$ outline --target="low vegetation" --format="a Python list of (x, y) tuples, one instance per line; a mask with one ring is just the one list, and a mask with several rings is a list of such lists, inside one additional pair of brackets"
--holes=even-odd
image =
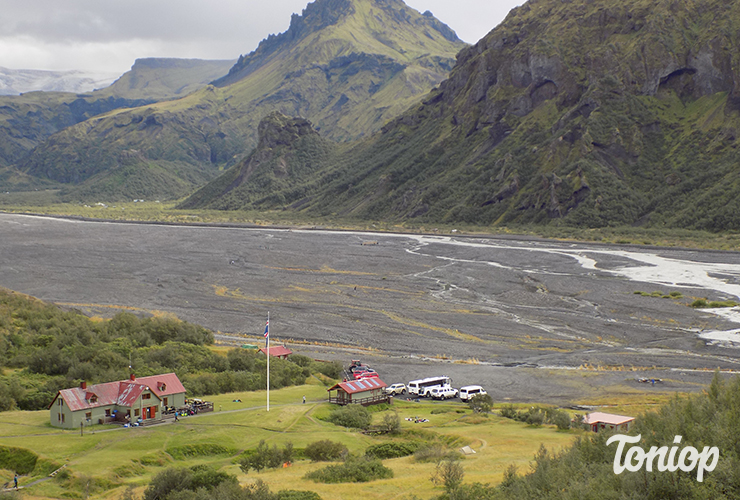
[[(212, 351), (213, 334), (205, 328), (175, 319), (156, 317), (140, 317), (129, 312), (121, 312), (109, 320), (93, 320), (76, 311), (67, 311), (27, 296), (0, 289), (0, 367), (6, 369), (0, 380), (0, 412), (15, 409), (34, 410), (47, 408), (59, 390), (77, 385), (82, 381), (96, 383), (127, 379), (131, 370), (139, 376), (176, 372), (191, 396), (211, 395), (227, 392), (255, 390), (265, 388), (265, 357), (256, 351), (247, 349), (232, 349), (223, 356)], [(342, 367), (337, 363), (317, 362), (303, 356), (294, 356), (289, 360), (276, 359), (271, 364), (271, 387), (277, 389), (285, 386), (303, 384), (310, 373), (320, 373), (333, 378), (339, 375)]]
[(312, 472), (306, 474), (305, 478), (318, 482), (329, 483), (362, 482), (366, 482), (379, 479), (387, 479), (393, 477), (393, 471), (382, 464), (380, 459), (368, 457), (359, 457), (349, 456), (342, 464), (330, 465)]

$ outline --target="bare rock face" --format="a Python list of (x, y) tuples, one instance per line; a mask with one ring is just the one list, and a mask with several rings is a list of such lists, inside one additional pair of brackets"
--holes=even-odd
[(291, 146), (299, 139), (304, 136), (312, 134), (318, 136), (318, 132), (314, 130), (312, 125), (307, 119), (292, 117), (288, 117), (278, 112), (274, 112), (263, 118), (258, 127), (258, 151), (271, 149), (281, 146)]

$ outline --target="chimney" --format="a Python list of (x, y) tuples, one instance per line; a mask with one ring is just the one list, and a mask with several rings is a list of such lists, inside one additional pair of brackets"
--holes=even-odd
[(130, 376), (130, 381), (135, 381), (136, 378), (134, 373), (131, 373)]
[(86, 381), (82, 381), (80, 384), (80, 388), (83, 390), (86, 390)]

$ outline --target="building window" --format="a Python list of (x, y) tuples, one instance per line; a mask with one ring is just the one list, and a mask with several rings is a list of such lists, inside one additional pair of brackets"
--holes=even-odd
[(146, 400), (151, 398), (151, 394), (147, 393), (142, 395), (142, 399)]
[(65, 414), (62, 414), (62, 423), (66, 422), (65, 421)]
[(134, 416), (137, 417), (139, 416), (140, 410), (138, 409), (134, 409)]
[(97, 397), (98, 396), (95, 395), (91, 396), (90, 401), (92, 403), (96, 403), (97, 401)]
[(110, 409), (106, 409), (105, 412), (106, 417), (110, 417), (111, 415), (111, 411)]
[(86, 420), (91, 420), (91, 412), (86, 412), (85, 416)]
[(58, 413), (58, 421), (61, 421), (61, 413)]
[(163, 399), (163, 404), (166, 406), (168, 406), (168, 398), (166, 397), (164, 398)]

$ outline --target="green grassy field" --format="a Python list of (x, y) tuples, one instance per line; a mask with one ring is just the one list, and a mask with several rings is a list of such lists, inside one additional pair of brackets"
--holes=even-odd
[[(325, 485), (302, 479), (307, 472), (325, 466), (300, 459), (290, 468), (243, 474), (234, 458), (242, 451), (253, 448), (263, 439), (270, 445), (281, 446), (289, 441), (299, 450), (312, 442), (324, 439), (342, 442), (353, 453), (361, 455), (368, 446), (391, 439), (387, 437), (373, 437), (338, 427), (319, 418), (329, 413), (331, 406), (325, 403), (326, 388), (315, 380), (307, 385), (271, 391), (271, 410), (265, 411), (265, 392), (234, 393), (212, 397), (214, 413), (182, 418), (180, 422), (142, 428), (122, 429), (97, 425), (80, 431), (64, 431), (50, 427), (48, 411), (0, 413), (0, 445), (31, 449), (42, 458), (68, 467), (54, 479), (28, 486), (24, 491), (24, 498), (120, 498), (130, 486), (140, 495), (153, 476), (167, 467), (182, 467), (206, 463), (237, 476), (243, 485), (261, 479), (274, 491), (285, 489), (314, 490), (325, 499), (355, 498), (380, 499), (404, 497), (412, 493), (424, 499), (442, 493), (430, 481), (435, 463), (417, 463), (410, 457), (383, 461), (394, 471), (394, 478), (359, 484)], [(492, 415), (486, 417), (472, 416), (470, 410), (460, 403), (440, 403), (396, 401), (391, 411), (399, 412), (404, 433), (395, 439), (437, 438), (457, 448), (468, 443), (477, 453), (463, 460), (466, 482), (498, 483), (505, 469), (512, 463), (524, 472), (541, 444), (554, 451), (565, 447), (577, 436), (576, 432), (559, 432), (552, 426), (536, 428)], [(216, 444), (232, 450), (227, 454), (194, 457), (176, 461), (169, 452), (179, 447), (194, 444)], [(21, 477), (21, 487), (46, 476)], [(418, 424), (406, 421), (406, 417), (427, 418), (430, 422)], [(1, 471), (0, 480), (6, 481), (12, 478), (11, 471)], [(377, 422), (383, 419), (383, 412), (373, 414)], [(300, 404), (304, 394), (309, 402)], [(438, 413), (443, 408), (450, 411)]]

